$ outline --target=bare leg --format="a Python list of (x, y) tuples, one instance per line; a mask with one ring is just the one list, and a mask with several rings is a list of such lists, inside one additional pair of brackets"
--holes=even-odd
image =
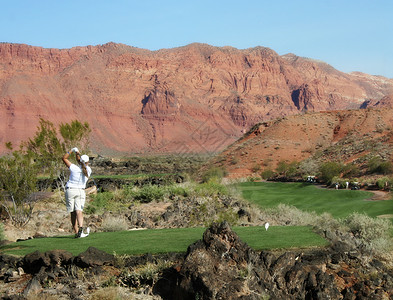
[(75, 211), (71, 212), (71, 220), (72, 226), (74, 230), (75, 233), (79, 233), (78, 232), (79, 227), (78, 229), (77, 215)]
[[(79, 210), (74, 211), (76, 212), (77, 226), (78, 224), (80, 229), (81, 228), (83, 227), (83, 212)], [(78, 229), (77, 230), (78, 232)]]

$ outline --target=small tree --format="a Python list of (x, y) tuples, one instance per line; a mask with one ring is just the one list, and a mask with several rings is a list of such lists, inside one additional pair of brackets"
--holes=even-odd
[(326, 162), (321, 165), (319, 171), (319, 178), (323, 181), (328, 184), (331, 184), (334, 177), (340, 176), (343, 169), (343, 165), (341, 163), (335, 162)]
[(277, 166), (276, 171), (276, 172), (285, 177), (291, 177), (296, 175), (299, 165), (299, 163), (295, 161), (289, 163), (285, 161), (280, 161)]
[(61, 139), (59, 139), (59, 135), (53, 123), (44, 119), (40, 119), (40, 124), (34, 137), (24, 144), (24, 146), (33, 157), (41, 173), (47, 175), (51, 179), (57, 178), (64, 189), (66, 176), (62, 161), (60, 159), (66, 150), (77, 146), (82, 152), (87, 151), (89, 140), (89, 135), (91, 131), (87, 122), (83, 124), (76, 120), (73, 121), (69, 124), (60, 124), (59, 129)]
[(65, 150), (64, 143), (62, 144), (57, 136), (57, 133), (54, 125), (49, 121), (44, 120), (40, 118), (40, 124), (34, 137), (26, 142), (24, 146), (29, 154), (34, 157), (34, 161), (41, 173), (48, 175), (52, 178), (57, 171), (59, 166), (60, 161), (59, 158)]
[(275, 175), (274, 171), (273, 171), (270, 169), (265, 169), (263, 172), (262, 170), (261, 177), (266, 180), (274, 177)]
[(65, 150), (77, 146), (82, 151), (87, 149), (89, 144), (89, 135), (91, 131), (89, 124), (86, 122), (82, 124), (81, 122), (75, 120), (68, 124), (68, 123), (60, 125), (60, 133), (63, 139)]
[(0, 158), (0, 176), (1, 188), (5, 190), (0, 193), (1, 205), (8, 215), (14, 225), (21, 227), (27, 224), (30, 219), (34, 205), (34, 194), (37, 190), (37, 165), (32, 162), (32, 156), (25, 154), (20, 150), (18, 151), (14, 151), (11, 155), (5, 156)]

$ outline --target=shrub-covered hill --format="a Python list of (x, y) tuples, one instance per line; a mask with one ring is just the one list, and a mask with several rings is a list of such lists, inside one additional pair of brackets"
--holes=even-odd
[(239, 140), (227, 148), (221, 153), (209, 161), (206, 168), (213, 166), (226, 169), (229, 178), (239, 178), (258, 175), (267, 170), (275, 171), (280, 163), (305, 162), (300, 171), (307, 175), (315, 175), (318, 171), (320, 164), (329, 161), (339, 162), (356, 166), (357, 170), (356, 176), (368, 175), (368, 162), (375, 157), (384, 162), (392, 163), (393, 157), (393, 108), (380, 109), (372, 108), (363, 110), (334, 111), (315, 113), (309, 113), (281, 118), (271, 121), (257, 124)]

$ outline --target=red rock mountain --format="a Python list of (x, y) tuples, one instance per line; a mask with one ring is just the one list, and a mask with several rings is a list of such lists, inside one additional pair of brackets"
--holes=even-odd
[(5, 152), (4, 142), (11, 141), (14, 145), (34, 135), (41, 117), (56, 124), (69, 122), (76, 119), (91, 124), (91, 147), (93, 151), (106, 154), (185, 152), (217, 152), (232, 143), (256, 123), (270, 120), (277, 117), (309, 111), (348, 109), (393, 103), (389, 97), (393, 89), (393, 79), (359, 73), (346, 74), (338, 71), (325, 63), (289, 54), (282, 56), (267, 48), (259, 47), (242, 50), (229, 47), (215, 47), (203, 44), (193, 44), (179, 48), (150, 51), (113, 43), (97, 46), (77, 47), (69, 49), (48, 49), (20, 44), (1, 43), (0, 51), (0, 154)]

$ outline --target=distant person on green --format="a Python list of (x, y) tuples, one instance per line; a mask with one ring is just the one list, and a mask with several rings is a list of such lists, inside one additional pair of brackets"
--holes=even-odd
[[(85, 234), (83, 231), (83, 209), (85, 204), (86, 196), (85, 192), (86, 184), (92, 172), (92, 171), (89, 165), (89, 156), (85, 155), (80, 155), (78, 148), (72, 148), (71, 151), (66, 153), (62, 159), (64, 163), (70, 171), (70, 176), (68, 181), (66, 185), (65, 198), (66, 196), (66, 206), (67, 212), (69, 212), (71, 217), (71, 221), (75, 234), (75, 238), (80, 238), (88, 236), (90, 230), (88, 227)], [(77, 165), (73, 164), (69, 159), (70, 152), (75, 152), (77, 162), (80, 163)]]

